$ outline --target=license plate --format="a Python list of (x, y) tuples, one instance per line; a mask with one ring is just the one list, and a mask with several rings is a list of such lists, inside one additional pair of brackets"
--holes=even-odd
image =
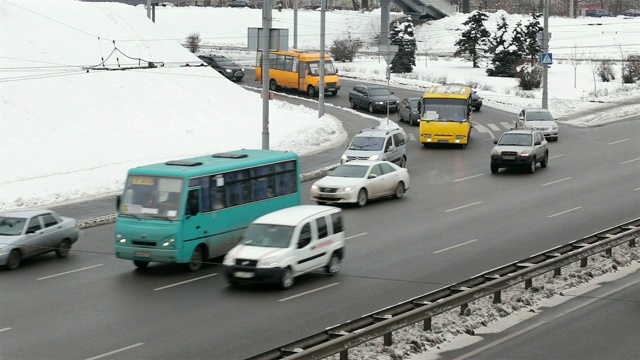
[(136, 257), (145, 258), (150, 258), (151, 256), (152, 255), (148, 252), (142, 252), (138, 251), (134, 253), (135, 258)]
[(448, 143), (449, 141), (445, 139), (439, 139), (438, 142), (441, 143)]
[(515, 160), (515, 156), (503, 156), (503, 160)]
[(322, 197), (329, 198), (336, 198), (337, 196), (333, 194), (330, 194), (324, 193), (323, 192)]
[(240, 278), (250, 278), (254, 277), (254, 273), (250, 272), (235, 272), (234, 275), (235, 277)]

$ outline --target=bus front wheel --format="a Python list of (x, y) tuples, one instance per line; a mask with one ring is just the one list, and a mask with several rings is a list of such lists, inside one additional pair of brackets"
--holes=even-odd
[(315, 87), (310, 85), (307, 90), (308, 95), (311, 97), (315, 97), (316, 93)]
[(188, 271), (193, 272), (197, 271), (201, 268), (204, 257), (204, 252), (202, 246), (197, 246), (192, 255), (191, 259), (189, 263), (187, 263), (187, 267)]
[(132, 260), (134, 264), (137, 268), (142, 269), (146, 268), (149, 264), (149, 262), (145, 261)]

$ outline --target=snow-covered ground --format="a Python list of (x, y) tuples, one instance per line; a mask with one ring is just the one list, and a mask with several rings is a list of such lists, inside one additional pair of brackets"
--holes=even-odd
[[(204, 51), (214, 46), (228, 47), (218, 51), (250, 66), (254, 63), (255, 51), (228, 50), (229, 47), (247, 47), (247, 27), (261, 27), (261, 11), (256, 9), (196, 7), (157, 7), (155, 24), (146, 18), (146, 8), (116, 3), (89, 3), (70, 0), (14, 0), (0, 2), (2, 28), (1, 53), (0, 210), (46, 205), (114, 194), (121, 190), (127, 169), (143, 164), (239, 148), (261, 148), (262, 105), (260, 95), (227, 81), (208, 67), (180, 67), (185, 63), (197, 63), (198, 59), (179, 44), (191, 33), (200, 33)], [(640, 111), (640, 85), (623, 85), (618, 78), (610, 83), (595, 81), (588, 65), (583, 62), (576, 67), (576, 84), (574, 88), (574, 68), (564, 60), (559, 60), (549, 69), (549, 109), (564, 122), (586, 126), (612, 121)], [(486, 105), (516, 111), (524, 106), (541, 105), (541, 90), (526, 92), (518, 90), (514, 79), (488, 78), (482, 69), (473, 69), (470, 63), (451, 58), (419, 57), (413, 73), (391, 76), (393, 85), (421, 89), (435, 82), (463, 82), (473, 84), (484, 98)], [(640, 53), (637, 31), (640, 19), (618, 18), (597, 19), (602, 25), (593, 26), (594, 19), (550, 18), (551, 46), (557, 60), (577, 53), (584, 57), (592, 56), (617, 58), (630, 53)], [(315, 109), (272, 100), (270, 107), (270, 143), (272, 148), (297, 152), (302, 155), (334, 146), (344, 140), (344, 131), (339, 120), (327, 115), (319, 119)], [(335, 40), (349, 36), (362, 38), (369, 49), (376, 49), (373, 41), (380, 32), (380, 12), (333, 11), (326, 14), (326, 48)], [(419, 52), (431, 54), (452, 52), (465, 15), (458, 15), (416, 26)], [(385, 63), (380, 56), (364, 56), (351, 63), (337, 63), (342, 75), (370, 81), (384, 81)], [(298, 48), (319, 49), (320, 12), (300, 10), (298, 14)], [(293, 37), (293, 10), (273, 13), (273, 27), (287, 28)], [(119, 71), (85, 70), (103, 62), (108, 69), (144, 65), (151, 61), (164, 67)], [(495, 29), (499, 14), (492, 14), (486, 26)], [(510, 24), (527, 18), (506, 14)]]

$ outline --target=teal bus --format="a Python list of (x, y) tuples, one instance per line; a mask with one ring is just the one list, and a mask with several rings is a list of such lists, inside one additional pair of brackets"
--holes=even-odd
[(137, 167), (129, 170), (123, 193), (118, 197), (117, 204), (118, 212), (115, 227), (115, 254), (117, 258), (132, 260), (137, 268), (146, 268), (150, 262), (186, 264), (188, 271), (196, 271), (209, 259), (220, 257), (237, 244), (245, 228), (258, 217), (277, 210), (301, 204), (299, 162), (298, 154), (290, 152), (267, 150), (244, 150), (239, 150)]

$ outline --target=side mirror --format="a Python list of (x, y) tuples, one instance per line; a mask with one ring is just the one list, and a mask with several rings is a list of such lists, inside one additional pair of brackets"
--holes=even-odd
[(116, 211), (119, 212), (119, 210), (121, 202), (121, 197), (119, 194), (116, 198)]
[(377, 175), (375, 174), (369, 174), (368, 177), (368, 179), (373, 179), (377, 177)]
[(537, 141), (533, 144), (536, 145), (541, 145), (541, 141)]
[(36, 232), (36, 230), (34, 229), (27, 229), (26, 234), (32, 234)]
[(498, 140), (494, 140), (493, 143), (496, 144), (498, 143)]

